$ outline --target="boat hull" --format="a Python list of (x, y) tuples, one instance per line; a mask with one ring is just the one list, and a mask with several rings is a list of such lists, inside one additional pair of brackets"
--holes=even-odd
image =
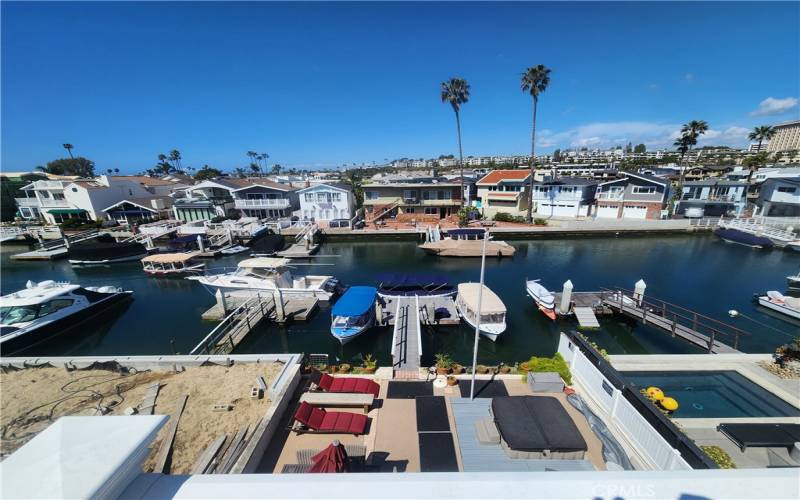
[[(481, 257), (483, 250), (483, 240), (452, 240), (446, 239), (435, 242), (426, 243), (419, 246), (419, 248), (428, 254), (443, 257)], [(501, 242), (488, 241), (486, 244), (486, 257), (513, 257), (515, 250), (514, 246)]]
[(74, 259), (68, 259), (69, 263), (75, 265), (87, 265), (110, 264), (133, 261), (139, 261), (143, 258), (149, 254), (145, 253), (115, 258), (107, 259), (96, 259), (92, 260)]
[(751, 234), (734, 229), (727, 229), (721, 228), (714, 231), (714, 234), (727, 242), (734, 243), (754, 248), (772, 248), (774, 245), (772, 241), (768, 238)]
[(768, 297), (764, 296), (758, 296), (758, 304), (764, 307), (796, 319), (800, 319), (800, 310), (794, 309), (782, 304), (777, 303), (770, 301)]
[(332, 326), (330, 330), (332, 335), (343, 345), (362, 335), (375, 325), (375, 316), (373, 312), (369, 321), (364, 325), (357, 328), (339, 328)]
[[(85, 325), (115, 305), (130, 299), (133, 294), (129, 290), (112, 294), (74, 313), (54, 321), (41, 325), (16, 336), (4, 339), (0, 343), (0, 356), (11, 356), (59, 336), (74, 332), (77, 328)], [(8, 336), (15, 335), (9, 332)]]
[(555, 299), (551, 292), (550, 292), (536, 281), (530, 281), (526, 283), (526, 289), (527, 293), (534, 301), (540, 311), (546, 316), (552, 320), (556, 320), (555, 305)]

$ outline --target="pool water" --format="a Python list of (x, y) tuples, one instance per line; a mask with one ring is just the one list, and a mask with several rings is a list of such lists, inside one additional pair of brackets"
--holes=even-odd
[(653, 386), (660, 388), (666, 396), (677, 400), (679, 408), (671, 415), (676, 418), (712, 418), (800, 416), (800, 410), (754, 383), (735, 371), (676, 371), (674, 372), (623, 372), (624, 377), (634, 385), (641, 389)]

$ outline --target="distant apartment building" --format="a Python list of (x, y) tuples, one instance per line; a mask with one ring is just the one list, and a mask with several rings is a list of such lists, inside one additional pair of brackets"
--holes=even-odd
[(596, 207), (593, 215), (599, 218), (637, 219), (660, 219), (669, 196), (670, 186), (670, 181), (658, 177), (630, 172), (624, 172), (620, 178), (600, 183), (597, 188), (596, 195)]
[(774, 134), (770, 140), (767, 147), (767, 151), (771, 153), (776, 152), (794, 150), (800, 150), (800, 120), (793, 121), (779, 124), (773, 126)]
[(548, 217), (554, 216), (565, 217), (573, 217), (590, 216), (595, 197), (598, 182), (594, 180), (574, 177), (561, 177), (549, 180), (538, 183), (534, 187), (532, 196), (533, 210), (537, 216)]
[(394, 219), (402, 221), (421, 220), (438, 220), (456, 214), (461, 206), (461, 183), (438, 177), (429, 177), (425, 178), (411, 178), (381, 182), (373, 182), (363, 185), (365, 214), (368, 222), (386, 218)]
[(766, 152), (768, 151), (769, 143), (767, 142), (762, 142), (761, 146), (757, 143), (751, 143), (749, 146), (747, 151), (750, 152), (755, 153)]
[(476, 182), (477, 189), (478, 205), (486, 218), (492, 218), (498, 213), (504, 213), (515, 216), (525, 215), (530, 201), (529, 189), (530, 173), (529, 169), (517, 169), (513, 170), (493, 170)]

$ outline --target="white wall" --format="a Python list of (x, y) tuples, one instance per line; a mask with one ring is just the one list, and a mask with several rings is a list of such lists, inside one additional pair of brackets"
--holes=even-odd
[[(301, 218), (308, 219), (313, 218), (318, 221), (326, 221), (336, 219), (348, 219), (352, 218), (355, 212), (355, 203), (353, 194), (348, 191), (337, 189), (323, 185), (319, 185), (302, 191), (296, 194), (299, 196), (300, 214)], [(317, 193), (339, 193), (340, 197), (339, 201), (331, 201), (331, 208), (323, 209), (316, 200)], [(316, 201), (306, 201), (306, 194), (313, 194)], [(326, 204), (328, 202), (320, 202)]]

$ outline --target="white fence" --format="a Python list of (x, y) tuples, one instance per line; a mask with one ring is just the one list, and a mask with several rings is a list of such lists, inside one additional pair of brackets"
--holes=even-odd
[(595, 403), (603, 412), (602, 419), (614, 432), (615, 436), (624, 438), (630, 447), (636, 450), (638, 454), (648, 465), (657, 470), (683, 470), (691, 468), (680, 455), (645, 419), (624, 397), (581, 352), (579, 348), (570, 342), (567, 336), (561, 333), (558, 351), (568, 363), (574, 380), (583, 390), (580, 394)]

